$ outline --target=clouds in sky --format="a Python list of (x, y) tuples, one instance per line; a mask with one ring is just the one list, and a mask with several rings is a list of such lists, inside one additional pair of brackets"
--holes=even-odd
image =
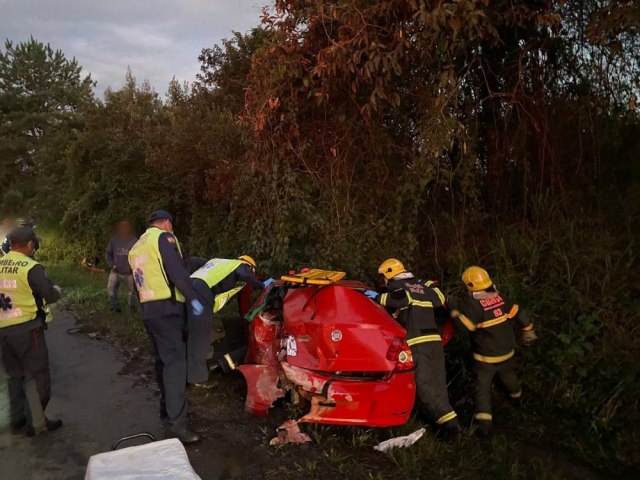
[(158, 92), (164, 93), (172, 77), (188, 81), (192, 81), (199, 69), (197, 57), (202, 48), (211, 46), (230, 36), (232, 31), (246, 32), (259, 24), (261, 8), (270, 0), (35, 0), (0, 0), (0, 37), (19, 42), (31, 36), (64, 52), (69, 57), (75, 56), (79, 62), (98, 82), (97, 91), (102, 93), (109, 85), (117, 89), (122, 83), (128, 65), (138, 80), (148, 79)]

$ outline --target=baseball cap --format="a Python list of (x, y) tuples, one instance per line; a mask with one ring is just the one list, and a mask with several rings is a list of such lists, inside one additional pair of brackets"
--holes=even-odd
[(151, 223), (157, 220), (162, 220), (167, 219), (171, 221), (173, 221), (173, 217), (172, 216), (168, 211), (164, 210), (156, 210), (150, 214), (148, 221), (148, 223)]

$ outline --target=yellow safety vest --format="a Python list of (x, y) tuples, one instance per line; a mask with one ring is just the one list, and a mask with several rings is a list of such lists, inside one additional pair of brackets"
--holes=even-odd
[(38, 262), (21, 253), (11, 251), (0, 259), (0, 328), (3, 328), (32, 321), (36, 318), (38, 309), (33, 292), (28, 282), (28, 273)]
[[(203, 280), (210, 288), (212, 288), (234, 271), (244, 262), (238, 261), (240, 260), (215, 258), (210, 260), (190, 276), (195, 279), (195, 278)], [(237, 282), (231, 290), (216, 295), (213, 308), (214, 314), (222, 309), (226, 303), (246, 285), (246, 282)]]
[[(170, 285), (168, 278), (166, 274), (159, 249), (159, 238), (165, 231), (156, 227), (150, 227), (139, 239), (130, 251), (128, 259), (131, 267), (141, 303), (170, 299), (174, 297), (178, 301), (184, 303), (184, 296), (178, 289)], [(182, 255), (178, 240), (174, 236), (179, 253)]]

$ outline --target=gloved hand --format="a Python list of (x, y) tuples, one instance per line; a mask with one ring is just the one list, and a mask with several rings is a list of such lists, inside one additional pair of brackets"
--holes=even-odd
[(524, 345), (528, 346), (535, 342), (538, 338), (533, 328), (532, 328), (528, 330), (522, 330), (522, 340), (524, 344)]
[(200, 301), (196, 299), (195, 299), (191, 301), (191, 305), (192, 309), (194, 315), (199, 316), (204, 312), (204, 308)]
[(273, 278), (269, 278), (263, 282), (263, 285), (265, 288), (269, 286), (270, 285), (275, 282), (275, 279)]
[(376, 299), (379, 295), (380, 294), (376, 291), (372, 290), (367, 290), (364, 292), (365, 296), (366, 296), (371, 299)]
[(56, 285), (54, 285), (53, 288), (57, 291), (59, 295), (62, 295), (62, 288), (60, 286)]

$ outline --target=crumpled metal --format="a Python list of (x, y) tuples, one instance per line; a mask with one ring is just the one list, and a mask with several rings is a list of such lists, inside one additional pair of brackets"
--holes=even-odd
[(295, 420), (287, 420), (279, 427), (277, 429), (278, 436), (274, 438), (270, 441), (270, 445), (282, 445), (290, 443), (306, 443), (312, 441), (311, 437), (307, 434), (301, 431), (297, 421)]

